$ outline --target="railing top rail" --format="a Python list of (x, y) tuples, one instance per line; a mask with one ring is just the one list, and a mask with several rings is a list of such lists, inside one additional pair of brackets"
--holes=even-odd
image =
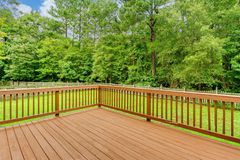
[(59, 87), (43, 88), (35, 88), (19, 89), (12, 89), (0, 90), (0, 96), (3, 95), (18, 94), (29, 93), (44, 92), (61, 91), (75, 89), (82, 89), (95, 88), (99, 88), (99, 86), (97, 85), (82, 85), (78, 86), (73, 86)]
[(231, 95), (227, 95), (208, 93), (197, 92), (181, 91), (165, 90), (153, 88), (149, 88), (131, 87), (111, 85), (100, 85), (100, 88), (108, 88), (119, 89), (123, 89), (128, 91), (132, 91), (144, 93), (148, 93), (161, 94), (171, 96), (187, 97), (191, 98), (206, 99), (220, 101), (231, 102), (240, 103), (240, 96)]
[(128, 91), (132, 91), (144, 93), (149, 93), (162, 94), (170, 96), (174, 96), (185, 97), (202, 99), (206, 99), (220, 101), (231, 102), (240, 103), (240, 96), (232, 95), (215, 94), (211, 93), (194, 92), (186, 91), (176, 91), (163, 89), (153, 88), (132, 87), (128, 86), (112, 85), (107, 85), (103, 84), (105, 85), (86, 85), (74, 86), (56, 87), (44, 88), (16, 89), (12, 89), (0, 90), (0, 96), (4, 95), (17, 94), (31, 93), (42, 92), (62, 91), (66, 90), (77, 89), (97, 88), (108, 88), (119, 89)]

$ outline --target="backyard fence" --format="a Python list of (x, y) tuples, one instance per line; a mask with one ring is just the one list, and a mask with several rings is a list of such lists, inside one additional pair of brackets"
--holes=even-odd
[(236, 142), (240, 142), (240, 113), (237, 109), (240, 103), (240, 96), (203, 93), (180, 91), (163, 90), (159, 89), (106, 85), (84, 85), (82, 86), (72, 86), (55, 88), (4, 90), (0, 91), (0, 97), (2, 98), (0, 101), (0, 124), (5, 124), (27, 119), (50, 115), (54, 115), (58, 116), (60, 113), (95, 106), (101, 106), (125, 112), (146, 118), (149, 121), (153, 120), (162, 122), (206, 134), (220, 138)]

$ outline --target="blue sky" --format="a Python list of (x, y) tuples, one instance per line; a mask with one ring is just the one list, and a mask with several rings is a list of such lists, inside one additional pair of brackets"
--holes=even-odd
[(39, 13), (43, 16), (47, 17), (51, 17), (48, 12), (51, 8), (52, 7), (54, 6), (54, 0), (19, 0), (17, 1), (21, 4), (19, 5), (18, 6), (18, 10), (25, 14), (31, 13), (33, 11), (39, 11)]
[(34, 10), (39, 10), (39, 8), (43, 2), (45, 0), (17, 0), (22, 4), (24, 4), (29, 6)]

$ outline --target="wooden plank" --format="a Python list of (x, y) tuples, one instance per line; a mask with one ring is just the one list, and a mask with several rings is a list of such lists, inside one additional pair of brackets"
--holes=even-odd
[(21, 149), (21, 151), (25, 160), (35, 160), (36, 158), (29, 144), (27, 138), (29, 137), (25, 137), (25, 136), (22, 131), (20, 127), (19, 126), (15, 126), (17, 127), (14, 127), (14, 129), (19, 145)]
[(29, 129), (32, 133), (38, 142), (38, 143), (44, 151), (49, 158), (52, 159), (60, 160), (61, 159), (57, 153), (55, 151), (49, 144), (46, 140), (36, 128), (32, 125), (29, 124), (27, 125)]
[[(68, 117), (63, 119), (68, 125), (78, 129), (79, 132), (80, 130), (84, 134), (90, 137), (95, 141), (99, 142), (100, 143), (104, 146), (110, 149), (114, 152), (120, 156), (116, 157), (119, 159), (123, 159), (121, 158), (132, 160), (137, 158), (140, 159), (146, 159), (128, 148), (127, 146), (117, 142), (112, 139), (112, 137), (107, 137), (111, 135), (106, 136), (106, 135), (101, 133), (94, 129), (89, 127), (83, 123), (82, 122), (80, 126), (79, 123), (71, 123), (74, 119), (70, 118), (72, 117)], [(79, 120), (78, 118), (74, 120)]]
[(80, 143), (74, 139), (71, 135), (69, 135), (62, 130), (61, 128), (51, 121), (48, 121), (47, 124), (57, 133), (64, 139), (73, 147), (87, 159), (98, 160), (98, 158), (93, 154), (95, 153), (93, 153), (87, 149)]
[(12, 127), (10, 128), (6, 128), (7, 137), (9, 145), (10, 150), (11, 152), (11, 156), (13, 160), (23, 160), (24, 158), (23, 156), (20, 148), (16, 137), (14, 131)]
[(65, 130), (71, 130), (75, 135), (79, 137), (78, 139), (83, 139), (91, 145), (94, 144), (95, 147), (100, 151), (106, 155), (107, 157), (101, 155), (102, 157), (100, 158), (114, 159), (119, 160), (123, 160), (122, 154), (116, 154), (119, 153), (119, 150), (116, 149), (115, 146), (110, 145), (104, 141), (100, 139), (95, 137), (96, 136), (91, 135), (91, 132), (84, 132), (84, 130), (82, 128), (80, 129), (79, 125), (74, 124), (70, 122), (65, 119), (62, 119), (57, 121), (57, 123), (59, 123), (67, 129)]
[(4, 129), (0, 129), (0, 138), (1, 136), (0, 141), (0, 147), (1, 145), (0, 152), (0, 160), (10, 160), (11, 158), (11, 154), (9, 148), (8, 140), (7, 139), (6, 130)]
[(50, 127), (47, 123), (43, 122), (44, 123), (39, 123), (39, 125), (41, 125), (48, 133), (52, 135), (61, 146), (64, 147), (65, 150), (75, 159), (83, 160), (86, 159), (78, 150), (79, 149), (75, 149), (66, 139), (65, 140), (63, 136)]
[(52, 135), (51, 135), (40, 125), (38, 124), (40, 123), (32, 123), (35, 124), (31, 126), (33, 126), (37, 128), (37, 129), (50, 145), (58, 155), (61, 159), (73, 160), (73, 157), (60, 145), (61, 144), (57, 142)]
[[(111, 112), (114, 115), (110, 116), (108, 113), (107, 115), (101, 112), (101, 116), (100, 118), (99, 114), (95, 114), (95, 116), (103, 120), (102, 116), (106, 122), (112, 123), (114, 122), (113, 126), (121, 124), (123, 125), (130, 130), (135, 129), (143, 128), (143, 130), (146, 130), (146, 125), (148, 125), (147, 129), (149, 134), (150, 134), (154, 131), (149, 128), (154, 128), (157, 136), (161, 136), (157, 138), (153, 138), (151, 134), (148, 138), (152, 138), (154, 141), (159, 139), (160, 143), (162, 141), (161, 138), (163, 138), (163, 140), (173, 140), (169, 142), (174, 142), (180, 141), (187, 144), (185, 144), (179, 145), (182, 147), (189, 147), (188, 149), (195, 151), (198, 155), (200, 152), (199, 148), (201, 145), (201, 149), (204, 151), (200, 153), (204, 154), (202, 155), (207, 155), (208, 151), (209, 153), (211, 152), (212, 157), (219, 159), (226, 159), (226, 157), (228, 157), (229, 159), (233, 159), (234, 158), (230, 158), (231, 156), (238, 156), (240, 155), (239, 148), (237, 148), (227, 145), (223, 145), (223, 143), (218, 143), (218, 142), (207, 139), (197, 136), (189, 134), (187, 134), (182, 131), (177, 130), (172, 128), (161, 126), (163, 127), (158, 127), (158, 129), (154, 127), (158, 126), (157, 125), (152, 123), (152, 126), (150, 127), (150, 125), (146, 124), (143, 125), (143, 121), (135, 120), (136, 121), (131, 125), (134, 127), (128, 127), (132, 124), (126, 124), (127, 121), (133, 121), (132, 117), (123, 116), (129, 120), (126, 120), (124, 122), (122, 118), (116, 118), (122, 116), (118, 114)], [(87, 114), (92, 114), (94, 112), (99, 112), (99, 110), (95, 110), (92, 112), (88, 112)], [(139, 131), (140, 133), (145, 134), (144, 138), (145, 137), (147, 137), (145, 133), (144, 131)], [(114, 121), (110, 121), (107, 119), (113, 119), (111, 118), (114, 116)], [(191, 145), (190, 141), (191, 142), (196, 142)], [(135, 122), (138, 122), (138, 126)], [(176, 134), (176, 136), (172, 135), (172, 134)], [(230, 157), (225, 155), (228, 154)], [(101, 121), (101, 126), (103, 125)], [(171, 139), (175, 137), (176, 139)], [(207, 148), (205, 147), (209, 147), (209, 149)], [(181, 137), (181, 139), (178, 138)], [(185, 140), (188, 139), (188, 141)], [(111, 111), (106, 111), (109, 112)], [(166, 136), (165, 138), (163, 137)]]
[(96, 155), (99, 159), (110, 160), (111, 158), (109, 157), (101, 151), (98, 149), (100, 149), (97, 144), (96, 142), (96, 145), (91, 145), (91, 143), (75, 132), (74, 133), (74, 129), (76, 131), (75, 129), (71, 128), (71, 130), (67, 129), (65, 125), (58, 121), (53, 121), (56, 125), (60, 127), (64, 132), (70, 136), (76, 141), (82, 145), (87, 149), (89, 150)]

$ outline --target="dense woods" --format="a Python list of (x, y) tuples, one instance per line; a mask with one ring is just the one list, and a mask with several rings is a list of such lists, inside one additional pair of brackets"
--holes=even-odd
[(48, 17), (43, 17), (36, 11), (29, 14), (19, 13), (16, 9), (18, 2), (14, 0), (0, 0), (0, 80), (5, 81), (11, 80), (20, 81), (65, 81), (96, 82), (138, 84), (156, 86), (175, 87), (197, 89), (212, 89), (216, 87), (228, 91), (240, 91), (240, 0), (122, 0), (55, 0)]

